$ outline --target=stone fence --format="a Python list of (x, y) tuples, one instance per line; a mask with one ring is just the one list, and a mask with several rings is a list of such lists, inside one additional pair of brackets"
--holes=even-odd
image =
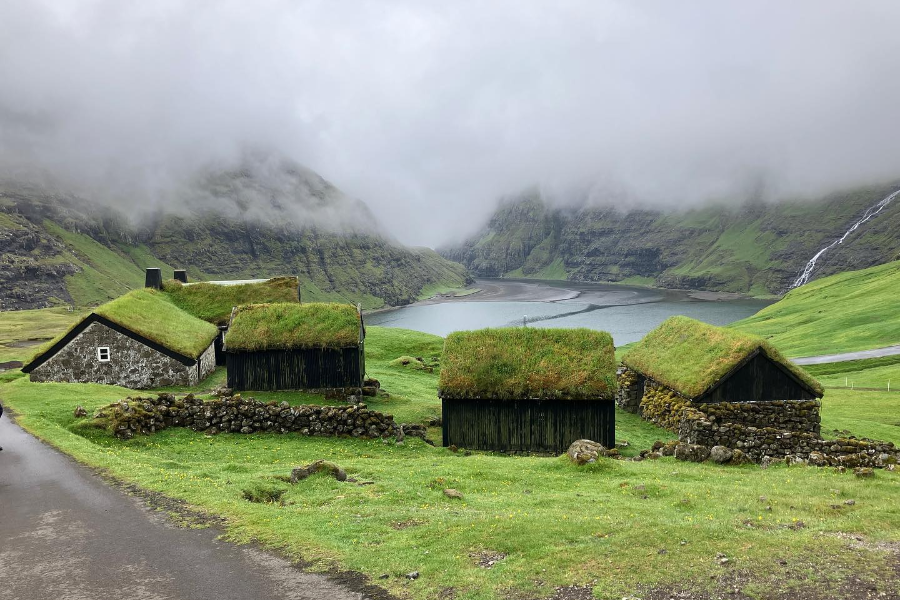
[[(377, 438), (397, 435), (401, 431), (392, 416), (367, 409), (365, 404), (345, 406), (290, 405), (286, 402), (263, 402), (237, 395), (208, 401), (197, 399), (191, 394), (177, 399), (174, 394), (164, 393), (154, 397), (129, 398), (112, 404), (98, 411), (95, 417), (108, 419), (113, 434), (122, 439), (131, 439), (134, 435), (153, 433), (169, 427), (185, 427), (210, 434), (225, 432), (250, 434), (256, 432), (297, 433), (314, 436), (348, 436), (360, 438)], [(406, 435), (417, 435), (409, 430)]]

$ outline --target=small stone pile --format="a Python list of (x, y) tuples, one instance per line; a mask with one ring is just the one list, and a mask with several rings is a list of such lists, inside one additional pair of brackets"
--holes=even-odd
[(106, 418), (114, 435), (121, 439), (129, 439), (136, 435), (153, 433), (169, 427), (185, 427), (212, 435), (224, 432), (249, 434), (258, 432), (295, 433), (313, 436), (346, 436), (371, 439), (397, 435), (400, 430), (392, 416), (370, 410), (363, 404), (343, 406), (290, 405), (286, 402), (263, 402), (237, 395), (204, 401), (191, 394), (178, 398), (172, 393), (163, 393), (155, 397), (131, 397), (109, 405), (96, 413), (95, 418)]

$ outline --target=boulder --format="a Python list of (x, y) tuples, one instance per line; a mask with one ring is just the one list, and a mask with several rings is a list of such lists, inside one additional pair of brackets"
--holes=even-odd
[(706, 446), (697, 444), (686, 444), (682, 443), (677, 445), (675, 449), (675, 458), (679, 460), (698, 463), (703, 462), (709, 458), (710, 454), (710, 450)]
[(448, 488), (443, 490), (444, 495), (452, 499), (463, 499), (462, 493), (457, 490), (452, 488)]
[(859, 467), (854, 470), (854, 475), (859, 478), (869, 478), (874, 477), (874, 470), (869, 467)]
[(822, 452), (810, 452), (808, 459), (808, 464), (812, 466), (821, 467), (828, 465), (828, 461), (826, 457)]
[(720, 445), (711, 447), (709, 458), (713, 463), (723, 464), (732, 460), (734, 453), (731, 449)]
[(86, 410), (83, 406), (79, 405), (74, 409), (74, 413), (73, 413), (75, 418), (83, 418), (88, 416), (88, 414)]
[(601, 444), (590, 440), (583, 439), (574, 441), (567, 450), (567, 454), (571, 461), (578, 465), (582, 465), (595, 462), (602, 452), (606, 451), (606, 448)]

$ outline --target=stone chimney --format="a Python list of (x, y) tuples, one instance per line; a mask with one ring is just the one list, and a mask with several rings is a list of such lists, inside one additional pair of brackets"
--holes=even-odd
[(158, 268), (146, 268), (145, 285), (146, 288), (161, 289), (162, 287), (162, 279), (161, 270)]
[(188, 283), (188, 279), (186, 270), (176, 269), (174, 272), (174, 279), (182, 283)]

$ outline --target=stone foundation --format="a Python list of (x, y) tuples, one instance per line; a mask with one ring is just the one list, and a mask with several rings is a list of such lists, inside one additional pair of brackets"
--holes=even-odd
[[(96, 418), (107, 418), (114, 435), (122, 439), (129, 439), (136, 435), (153, 433), (169, 427), (185, 427), (210, 434), (225, 432), (250, 434), (258, 432), (295, 433), (314, 436), (347, 436), (361, 438), (377, 438), (397, 435), (401, 429), (392, 416), (367, 409), (365, 404), (346, 406), (321, 406), (311, 405), (291, 406), (287, 403), (264, 402), (236, 396), (206, 401), (194, 398), (192, 394), (180, 398), (165, 393), (155, 397), (129, 398), (110, 405), (97, 413)], [(406, 435), (417, 435), (407, 430)]]

